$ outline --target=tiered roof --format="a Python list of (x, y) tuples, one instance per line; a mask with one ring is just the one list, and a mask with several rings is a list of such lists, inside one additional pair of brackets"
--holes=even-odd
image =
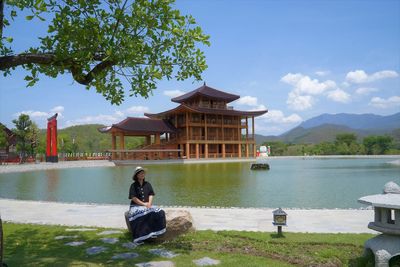
[(203, 96), (210, 99), (220, 100), (227, 101), (227, 103), (231, 102), (240, 98), (240, 96), (238, 95), (231, 94), (212, 88), (208, 86), (204, 83), (204, 85), (192, 91), (180, 96), (171, 99), (171, 101), (178, 103), (186, 102), (187, 101), (198, 96)]
[(118, 123), (108, 127), (100, 128), (99, 131), (104, 133), (112, 131), (113, 129), (117, 129), (121, 131), (124, 131), (132, 133), (141, 134), (170, 133), (174, 133), (178, 130), (171, 124), (165, 120), (146, 118), (141, 118), (129, 117)]
[(177, 107), (173, 109), (169, 110), (159, 113), (152, 114), (150, 113), (145, 113), (144, 115), (151, 118), (164, 118), (166, 115), (178, 113), (185, 111), (189, 111), (197, 113), (213, 114), (218, 115), (223, 115), (244, 116), (259, 116), (264, 114), (268, 111), (266, 110), (254, 111), (242, 111), (230, 109), (220, 109), (210, 108), (196, 107), (190, 106), (183, 104), (182, 104)]

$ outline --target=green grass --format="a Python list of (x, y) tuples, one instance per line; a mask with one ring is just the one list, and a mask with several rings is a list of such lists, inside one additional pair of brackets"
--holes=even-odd
[[(4, 261), (10, 266), (133, 266), (137, 263), (151, 261), (169, 260), (174, 262), (176, 266), (196, 266), (192, 261), (204, 257), (208, 257), (220, 260), (219, 266), (366, 266), (373, 266), (372, 259), (362, 258), (363, 246), (364, 242), (374, 236), (370, 234), (313, 234), (285, 233), (284, 238), (277, 238), (276, 234), (255, 232), (223, 231), (197, 231), (179, 237), (172, 241), (147, 243), (133, 249), (128, 249), (121, 246), (124, 242), (130, 242), (130, 236), (127, 232), (106, 236), (119, 238), (119, 242), (115, 244), (105, 244), (99, 239), (105, 236), (100, 236), (96, 234), (106, 229), (99, 228), (95, 231), (85, 232), (66, 232), (65, 229), (71, 227), (25, 224), (3, 223), (4, 237)], [(147, 252), (153, 248), (164, 248), (180, 255), (170, 259), (160, 257)], [(139, 254), (138, 258), (127, 260), (111, 260), (113, 255), (127, 252), (135, 252)], [(109, 248), (105, 252), (95, 255), (86, 255), (85, 249), (94, 246), (103, 246)], [(67, 246), (64, 244), (71, 241), (86, 241), (84, 245), (76, 247)], [(55, 240), (55, 236), (78, 235), (78, 238), (70, 239)]]

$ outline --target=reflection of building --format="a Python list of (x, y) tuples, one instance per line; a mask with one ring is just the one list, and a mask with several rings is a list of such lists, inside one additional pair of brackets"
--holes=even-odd
[(374, 221), (368, 224), (369, 228), (382, 233), (382, 234), (368, 240), (365, 244), (365, 256), (372, 252), (375, 257), (375, 266), (382, 267), (387, 266), (391, 266), (390, 263), (396, 259), (400, 261), (400, 186), (393, 182), (389, 182), (384, 187), (383, 194), (373, 195), (363, 197), (358, 200), (359, 202), (373, 206), (375, 216)]
[[(171, 100), (180, 104), (177, 107), (157, 114), (145, 114), (148, 118), (128, 118), (112, 126), (99, 129), (99, 131), (112, 134), (112, 159), (138, 159), (197, 158), (229, 158), (256, 157), (254, 118), (267, 112), (267, 110), (255, 111), (243, 111), (235, 110), (227, 104), (240, 98), (240, 96), (227, 93), (209, 87), (204, 84), (202, 87)], [(125, 150), (125, 136), (146, 136), (145, 145), (137, 150)], [(119, 140), (117, 149), (117, 136)]]

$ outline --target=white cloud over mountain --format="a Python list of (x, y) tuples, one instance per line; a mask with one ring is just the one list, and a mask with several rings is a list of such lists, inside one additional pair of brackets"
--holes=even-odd
[(379, 97), (375, 97), (371, 98), (369, 105), (379, 108), (385, 109), (386, 108), (400, 107), (400, 96), (393, 96), (386, 99)]
[(289, 92), (288, 97), (286, 102), (289, 108), (295, 110), (300, 111), (310, 109), (316, 102), (316, 96), (324, 94), (327, 90), (338, 88), (335, 82), (331, 80), (328, 80), (321, 82), (317, 79), (313, 79), (306, 75), (299, 73), (293, 74), (289, 73), (281, 78), (281, 81), (288, 84), (292, 86), (293, 88), (291, 92)]
[(327, 95), (327, 97), (333, 101), (337, 102), (346, 103), (350, 102), (351, 98), (350, 94), (349, 94), (344, 91), (340, 89), (336, 89), (336, 90), (328, 92)]

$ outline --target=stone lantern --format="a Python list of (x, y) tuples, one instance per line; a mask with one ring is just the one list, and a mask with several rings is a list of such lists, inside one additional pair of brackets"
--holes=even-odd
[(278, 226), (278, 235), (281, 236), (282, 236), (282, 226), (287, 226), (286, 221), (287, 223), (287, 213), (280, 208), (273, 211), (273, 225)]
[(400, 186), (393, 182), (388, 182), (384, 187), (383, 194), (372, 195), (363, 197), (358, 200), (361, 203), (371, 205), (374, 209), (374, 221), (368, 224), (368, 228), (383, 233), (375, 237), (366, 241), (364, 253), (365, 257), (371, 250), (375, 257), (375, 267), (388, 267), (390, 259), (396, 256), (400, 256)]

